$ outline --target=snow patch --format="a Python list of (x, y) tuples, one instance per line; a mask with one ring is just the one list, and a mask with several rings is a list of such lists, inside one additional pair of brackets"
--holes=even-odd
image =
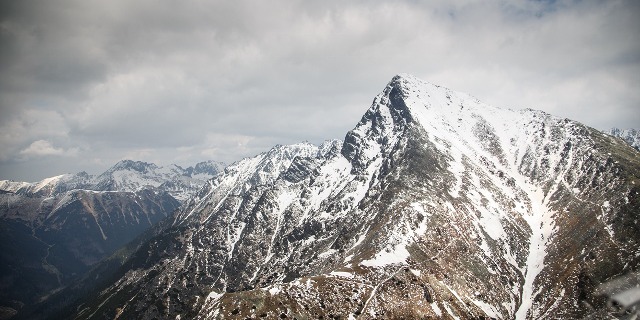
[(340, 277), (348, 278), (352, 278), (354, 277), (353, 274), (352, 274), (348, 272), (336, 271), (334, 271), (329, 274), (332, 275)]
[(374, 258), (369, 260), (365, 260), (360, 263), (362, 265), (372, 267), (381, 267), (392, 264), (398, 264), (405, 263), (407, 259), (410, 255), (406, 248), (404, 244), (398, 246), (392, 251), (388, 251), (384, 250), (376, 254)]
[(461, 319), (457, 316), (455, 314), (450, 308), (448, 305), (449, 304), (443, 303), (444, 307), (449, 315), (456, 320), (460, 320)]
[(212, 291), (212, 292), (209, 293), (206, 299), (206, 301), (214, 301), (218, 299), (222, 296), (223, 296), (223, 293), (220, 293)]
[[(373, 259), (365, 260), (361, 262), (361, 265), (375, 267), (380, 267), (392, 264), (400, 264), (405, 263), (410, 254), (407, 250), (406, 246), (412, 243), (417, 237), (421, 236), (426, 232), (428, 220), (429, 220), (425, 213), (424, 217), (416, 229), (410, 221), (404, 221), (404, 223), (398, 226), (396, 230), (389, 236), (389, 239), (398, 244), (394, 245), (391, 245), (376, 254)], [(412, 203), (410, 207), (419, 212), (424, 212), (421, 203)]]
[(415, 202), (411, 204), (411, 208), (418, 212), (424, 216), (428, 217), (432, 215), (431, 213), (427, 213), (424, 209), (424, 207), (421, 203)]
[(281, 289), (277, 287), (273, 287), (268, 290), (268, 291), (271, 295), (275, 295), (279, 293), (280, 293)]
[[(529, 251), (526, 262), (525, 281), (522, 287), (521, 303), (515, 315), (515, 320), (522, 320), (527, 319), (527, 315), (529, 311), (533, 312), (536, 310), (530, 310), (533, 306), (533, 300), (535, 297), (534, 287), (534, 282), (539, 274), (543, 269), (545, 265), (544, 263), (547, 252), (546, 251), (547, 243), (553, 232), (553, 227), (549, 222), (553, 213), (548, 208), (546, 204), (547, 199), (541, 190), (537, 189), (529, 189), (529, 195), (531, 206), (531, 214), (522, 216), (531, 228), (532, 234), (529, 240)], [(533, 313), (531, 316), (536, 317)]]
[(318, 258), (324, 258), (329, 256), (338, 251), (334, 249), (328, 249), (328, 250), (323, 252), (319, 254), (318, 253)]
[(503, 318), (499, 312), (497, 312), (495, 307), (486, 303), (486, 302), (479, 300), (477, 300), (467, 297), (470, 301), (480, 308), (486, 315), (492, 318), (498, 319), (502, 319)]
[(430, 304), (430, 305), (435, 314), (439, 317), (441, 317), (442, 316), (442, 312), (440, 308), (439, 307), (436, 302), (434, 302)]
[(448, 170), (452, 173), (456, 180), (455, 184), (448, 190), (449, 194), (454, 198), (458, 198), (460, 194), (462, 183), (463, 183), (462, 178), (462, 174), (465, 170), (465, 166), (462, 162), (462, 153), (458, 150), (454, 149), (451, 153), (454, 159), (449, 162)]

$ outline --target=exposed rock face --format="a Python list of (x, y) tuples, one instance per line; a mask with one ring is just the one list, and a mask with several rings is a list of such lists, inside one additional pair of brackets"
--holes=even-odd
[(343, 142), (334, 141), (318, 147), (307, 144), (275, 147), (268, 152), (230, 165), (174, 216), (174, 221), (140, 246), (119, 272), (122, 277), (78, 307), (78, 318), (243, 318), (359, 318), (363, 319), (478, 318), (522, 319), (581, 318), (606, 307), (604, 299), (593, 294), (596, 284), (640, 267), (640, 194), (640, 154), (621, 141), (575, 122), (532, 110), (514, 111), (490, 107), (468, 96), (405, 75), (394, 77)]

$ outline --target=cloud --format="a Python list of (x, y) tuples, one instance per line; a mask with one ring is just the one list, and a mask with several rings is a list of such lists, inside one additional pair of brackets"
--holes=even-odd
[(0, 3), (0, 151), (0, 176), (38, 175), (42, 177), (59, 173), (48, 169), (76, 171), (73, 163), (44, 164), (26, 161), (16, 162), (32, 141), (50, 141), (53, 150), (79, 150), (77, 156), (94, 166), (82, 169), (97, 173), (113, 162), (130, 155), (163, 164), (211, 159), (229, 162), (267, 150), (271, 146), (307, 140), (318, 144), (325, 139), (340, 138), (355, 125), (373, 98), (395, 74), (405, 72), (452, 89), (467, 92), (488, 103), (511, 108), (533, 107), (602, 129), (610, 127), (640, 127), (640, 21), (640, 2), (623, 0), (547, 1), (515, 0), (483, 1), (322, 1), (276, 0), (267, 2), (245, 1), (123, 1), (88, 2), (76, 0), (50, 1), (26, 0)]
[(60, 148), (55, 148), (49, 141), (43, 140), (37, 140), (32, 143), (25, 149), (20, 151), (20, 155), (31, 156), (38, 156), (59, 155), (64, 155), (66, 151)]

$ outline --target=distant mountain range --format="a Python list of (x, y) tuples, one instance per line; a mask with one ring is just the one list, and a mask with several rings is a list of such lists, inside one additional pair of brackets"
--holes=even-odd
[(597, 285), (640, 268), (640, 153), (625, 142), (577, 122), (530, 109), (516, 111), (489, 106), (468, 95), (422, 81), (410, 75), (398, 75), (389, 82), (344, 141), (329, 141), (320, 146), (304, 143), (280, 147), (230, 165), (193, 196), (175, 214), (96, 268), (86, 279), (105, 279), (102, 283), (78, 282), (50, 298), (67, 308), (56, 308), (55, 317), (87, 319), (560, 319), (605, 318), (628, 316), (621, 304), (610, 304), (598, 292)]
[(186, 169), (174, 165), (164, 168), (145, 162), (125, 160), (120, 162), (102, 174), (94, 177), (86, 173), (66, 174), (46, 179), (35, 183), (0, 180), (0, 320), (4, 313), (11, 315), (24, 306), (33, 304), (45, 298), (50, 294), (65, 287), (74, 277), (82, 275), (94, 264), (108, 256), (158, 222), (171, 214), (187, 199), (224, 168), (224, 164), (212, 161), (200, 163)]
[(636, 129), (626, 129), (622, 130), (617, 128), (613, 128), (604, 132), (615, 137), (621, 138), (623, 140), (636, 149), (640, 151), (640, 130)]
[(224, 163), (212, 161), (202, 162), (185, 169), (177, 165), (171, 165), (167, 167), (159, 167), (155, 164), (138, 161), (122, 160), (99, 176), (93, 176), (83, 172), (75, 174), (65, 174), (45, 179), (39, 182), (34, 183), (0, 180), (0, 190), (17, 194), (36, 196), (52, 196), (77, 189), (96, 191), (108, 191), (133, 192), (151, 188), (167, 192), (177, 200), (182, 202), (186, 200), (203, 186), (207, 180), (221, 172), (226, 167)]

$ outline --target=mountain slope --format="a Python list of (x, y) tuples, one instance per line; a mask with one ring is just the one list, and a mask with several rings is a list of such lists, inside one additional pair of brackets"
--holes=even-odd
[(89, 268), (169, 215), (181, 205), (178, 199), (183, 201), (202, 187), (206, 181), (221, 171), (223, 164), (211, 161), (203, 162), (186, 169), (173, 165), (166, 169), (145, 162), (123, 160), (99, 176), (91, 176), (84, 172), (51, 177), (35, 183), (0, 181), (0, 275), (0, 305), (9, 315), (45, 299), (70, 283), (72, 279), (86, 272)]
[(159, 193), (149, 190), (142, 190), (135, 193), (119, 192), (100, 192), (81, 190), (72, 190), (57, 196), (44, 198), (23, 196), (10, 193), (0, 194), (1, 213), (0, 220), (0, 273), (2, 277), (0, 283), (0, 304), (18, 310), (44, 299), (51, 293), (64, 287), (75, 277), (87, 272), (88, 268), (107, 256), (165, 217), (178, 208), (179, 203), (167, 193)]
[(271, 151), (232, 165), (213, 180), (175, 216), (175, 221), (138, 249), (120, 271), (124, 276), (79, 306), (79, 318), (209, 318), (279, 317), (284, 318), (469, 318), (490, 317), (508, 319), (580, 318), (606, 307), (604, 299), (593, 294), (597, 283), (638, 268), (640, 232), (638, 224), (640, 162), (639, 153), (620, 141), (578, 123), (532, 110), (513, 111), (490, 107), (465, 94), (433, 85), (407, 75), (395, 76), (342, 143), (334, 141), (317, 148), (307, 144), (274, 147)]

